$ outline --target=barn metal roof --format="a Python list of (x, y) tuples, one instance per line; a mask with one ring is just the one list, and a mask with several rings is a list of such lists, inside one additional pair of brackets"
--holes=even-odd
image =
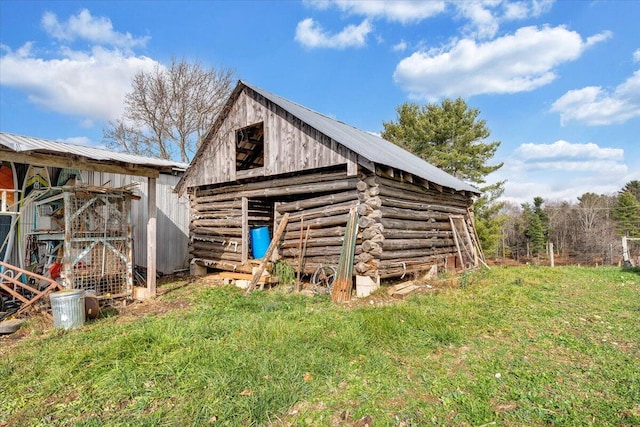
[(419, 157), (392, 143), (376, 135), (356, 128), (350, 125), (317, 112), (280, 96), (244, 82), (240, 81), (240, 85), (246, 86), (282, 108), (302, 121), (361, 156), (372, 162), (405, 171), (439, 185), (461, 191), (469, 191), (477, 194), (481, 193), (478, 189), (432, 165)]
[(183, 171), (188, 167), (188, 164), (184, 163), (116, 152), (109, 150), (66, 143), (2, 132), (0, 132), (0, 149), (6, 149), (16, 152), (47, 154), (58, 154), (66, 156), (77, 156), (94, 161), (112, 162), (143, 166), (145, 167)]

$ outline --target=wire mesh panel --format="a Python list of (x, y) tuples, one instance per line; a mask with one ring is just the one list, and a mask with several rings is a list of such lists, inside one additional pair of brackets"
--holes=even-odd
[(97, 192), (82, 191), (64, 193), (65, 219), (64, 257), (62, 275), (65, 287), (75, 289), (94, 290), (98, 296), (120, 296), (132, 293), (132, 238), (130, 218), (130, 209), (131, 199), (128, 193), (118, 192), (102, 194)]

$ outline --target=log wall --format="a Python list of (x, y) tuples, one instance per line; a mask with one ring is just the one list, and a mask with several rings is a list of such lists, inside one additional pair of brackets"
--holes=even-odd
[[(337, 266), (350, 209), (356, 205), (359, 219), (359, 226), (354, 263), (355, 274), (373, 277), (390, 278), (427, 270), (434, 265), (442, 267), (459, 255), (451, 224), (451, 216), (464, 217), (470, 230), (473, 224), (468, 211), (472, 201), (469, 195), (445, 189), (425, 187), (425, 183), (410, 183), (373, 173), (362, 168), (356, 177), (349, 177), (345, 167), (320, 170), (303, 174), (241, 184), (236, 183), (217, 187), (199, 187), (191, 196), (192, 207), (190, 257), (206, 261), (215, 268), (240, 270), (251, 259), (248, 234), (251, 227), (266, 225), (273, 231), (285, 213), (289, 213), (289, 219), (275, 256), (284, 260), (297, 269), (300, 263), (302, 273), (311, 274), (321, 265)], [(301, 250), (304, 246), (304, 258), (300, 259)]]
[(349, 209), (357, 204), (356, 177), (347, 177), (346, 166), (294, 176), (241, 184), (234, 184), (212, 188), (204, 186), (197, 188), (191, 197), (190, 258), (197, 258), (199, 263), (216, 268), (243, 271), (251, 268), (246, 265), (251, 256), (248, 234), (250, 228), (268, 224), (272, 234), (283, 213), (289, 213), (289, 220), (279, 247), (278, 255), (297, 269), (300, 252), (301, 232), (304, 239), (309, 231), (306, 241), (306, 254), (303, 272), (310, 274), (320, 265), (337, 265)]
[[(279, 255), (287, 262), (296, 268), (301, 265), (300, 271), (306, 274), (312, 274), (319, 266), (328, 265), (337, 267), (342, 246), (350, 209), (358, 204), (358, 200), (356, 188), (357, 178), (348, 179), (351, 188), (336, 193), (322, 194), (300, 200), (276, 204), (277, 217), (289, 212), (289, 220), (283, 236), (283, 240), (280, 246)], [(361, 253), (361, 246), (356, 245), (356, 254)], [(301, 247), (304, 248), (304, 257), (300, 259)]]
[(362, 239), (362, 254), (354, 269), (360, 274), (371, 276), (378, 274), (382, 278), (399, 277), (405, 274), (426, 270), (433, 265), (444, 267), (447, 260), (458, 254), (450, 222), (450, 215), (462, 215), (468, 218), (468, 208), (471, 204), (471, 199), (463, 194), (446, 189), (432, 188), (368, 173), (360, 173), (358, 185), (360, 203), (358, 209)]

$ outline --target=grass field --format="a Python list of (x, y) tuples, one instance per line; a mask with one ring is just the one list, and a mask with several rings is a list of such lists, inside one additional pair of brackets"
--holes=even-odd
[(141, 316), (107, 316), (86, 324), (81, 330), (64, 332), (27, 325), (31, 333), (17, 344), (0, 348), (0, 426), (63, 425), (155, 426), (336, 425), (413, 426), (438, 425), (486, 426), (577, 425), (640, 425), (640, 273), (613, 268), (543, 267), (510, 267), (465, 274), (457, 286), (427, 291), (404, 301), (389, 303), (383, 295), (350, 306), (335, 306), (325, 297), (308, 297), (272, 290), (244, 296), (240, 290), (195, 282), (183, 287), (179, 282), (162, 285), (176, 289), (159, 297), (157, 303), (172, 308)]

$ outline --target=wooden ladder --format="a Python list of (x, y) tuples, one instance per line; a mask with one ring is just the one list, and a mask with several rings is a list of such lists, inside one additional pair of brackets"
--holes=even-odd
[[(22, 307), (13, 315), (18, 315), (24, 312), (29, 308), (32, 307), (39, 311), (38, 307), (33, 305), (38, 301), (47, 296), (52, 292), (63, 288), (60, 284), (53, 280), (44, 276), (28, 271), (4, 262), (0, 261), (0, 267), (2, 267), (2, 271), (0, 271), (0, 288), (22, 302)], [(43, 290), (39, 290), (19, 280), (24, 277), (28, 283), (30, 278), (41, 282), (45, 282), (48, 286)], [(30, 298), (28, 298), (17, 290), (21, 288), (34, 295)], [(48, 316), (51, 317), (48, 313), (44, 313)], [(17, 275), (8, 273), (17, 273)]]

